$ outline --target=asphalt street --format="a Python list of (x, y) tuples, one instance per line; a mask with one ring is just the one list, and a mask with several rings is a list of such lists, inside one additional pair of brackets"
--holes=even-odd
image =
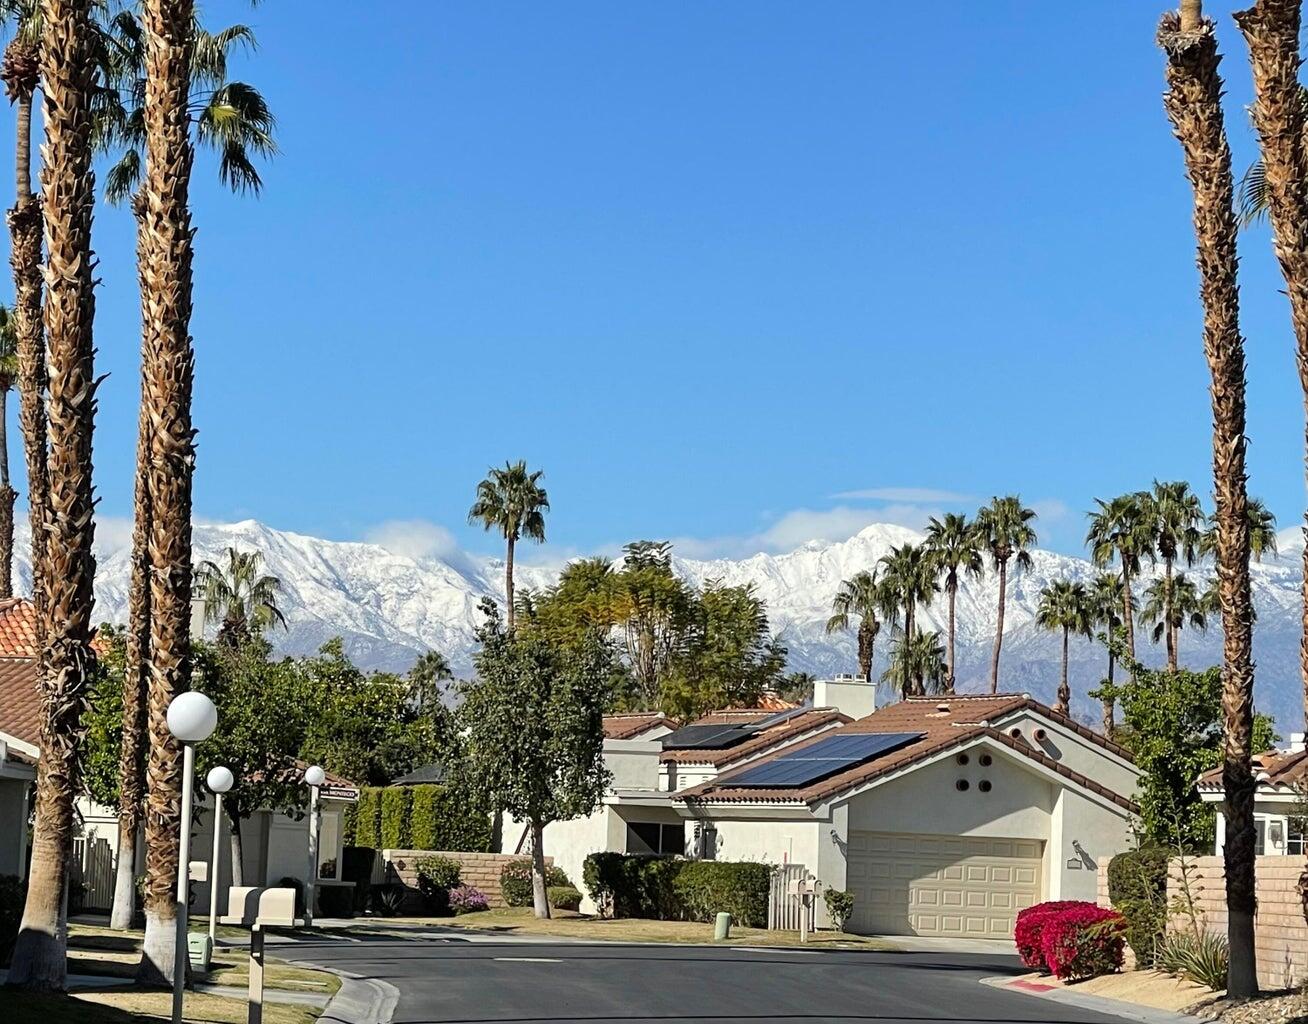
[(640, 945), (523, 943), (369, 936), (364, 938), (296, 943), (295, 950), (278, 949), (277, 956), (309, 961), (388, 983), (400, 991), (394, 1024), (490, 1024), (561, 1024), (565, 1022), (783, 1022), (949, 1022), (953, 1024), (1121, 1024), (1121, 1019), (980, 984), (982, 978), (1021, 972), (1015, 958), (983, 955)]

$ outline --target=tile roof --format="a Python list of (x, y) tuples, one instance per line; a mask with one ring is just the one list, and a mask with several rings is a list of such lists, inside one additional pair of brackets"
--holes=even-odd
[(649, 712), (623, 713), (605, 715), (603, 719), (603, 731), (605, 739), (623, 740), (632, 739), (653, 728), (660, 726), (675, 729), (678, 723), (660, 712)]
[[(1076, 724), (1022, 693), (990, 695), (958, 695), (909, 698), (879, 710), (866, 717), (840, 727), (839, 734), (922, 733), (921, 738), (881, 758), (853, 766), (847, 770), (803, 787), (731, 787), (731, 773), (677, 794), (675, 798), (691, 802), (813, 803), (922, 761), (955, 746), (983, 737), (993, 740), (1129, 810), (1136, 809), (1133, 801), (1074, 771), (1026, 743), (992, 726), (993, 721), (1027, 709), (1051, 720), (1070, 726)], [(1089, 729), (1080, 726), (1076, 730), (1113, 753), (1125, 753), (1122, 748)], [(824, 733), (813, 741), (825, 738), (830, 734)], [(804, 746), (802, 742), (787, 750)]]
[(0, 657), (9, 658), (33, 658), (37, 656), (35, 609), (30, 601), (20, 598), (0, 599)]
[[(1259, 788), (1285, 786), (1298, 788), (1308, 784), (1308, 751), (1285, 752), (1273, 750), (1253, 756), (1253, 770), (1256, 777), (1266, 774), (1267, 778), (1259, 780)], [(1222, 768), (1218, 767), (1201, 774), (1198, 785), (1201, 790), (1219, 791), (1223, 790)]]
[(26, 743), (39, 746), (42, 717), (41, 697), (38, 684), (36, 660), (29, 658), (0, 657), (0, 731)]
[[(714, 765), (721, 768), (746, 758), (755, 756), (777, 745), (823, 727), (829, 728), (854, 721), (849, 717), (829, 708), (807, 710), (761, 731), (747, 741), (725, 749), (711, 750), (700, 749), (666, 750), (660, 755), (660, 761), (666, 763)], [(721, 724), (702, 719), (693, 724)], [(715, 718), (716, 714), (705, 718)]]

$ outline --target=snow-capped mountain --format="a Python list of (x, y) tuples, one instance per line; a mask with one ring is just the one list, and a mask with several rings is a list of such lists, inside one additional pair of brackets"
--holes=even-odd
[[(503, 602), (503, 561), (471, 557), (408, 557), (371, 543), (329, 541), (274, 529), (249, 519), (240, 523), (194, 527), (195, 558), (220, 560), (227, 546), (262, 551), (268, 572), (281, 578), (288, 631), (274, 635), (279, 648), (288, 653), (311, 652), (332, 636), (342, 636), (352, 657), (364, 667), (404, 670), (427, 648), (442, 650), (460, 673), (469, 671), (479, 600), (486, 595)], [(872, 566), (895, 545), (923, 540), (920, 533), (896, 525), (871, 525), (849, 540), (833, 543), (811, 542), (785, 554), (759, 554), (740, 560), (674, 560), (677, 571), (694, 583), (717, 578), (728, 584), (752, 583), (767, 604), (773, 629), (790, 649), (790, 667), (822, 674), (855, 670), (853, 636), (825, 633), (832, 596), (843, 579)], [(1302, 706), (1298, 667), (1301, 574), (1298, 549), (1252, 567), (1257, 619), (1255, 638), (1258, 708), (1276, 715), (1282, 733), (1301, 728)], [(1000, 686), (1050, 699), (1057, 685), (1060, 639), (1033, 625), (1041, 588), (1060, 577), (1089, 581), (1096, 570), (1083, 560), (1036, 549), (1032, 569), (1010, 577)], [(958, 597), (958, 677), (962, 689), (979, 689), (987, 683), (998, 593), (997, 577), (989, 572), (982, 580), (967, 580)], [(125, 621), (129, 567), (126, 549), (100, 553), (96, 582), (97, 620)], [(1083, 694), (1102, 676), (1106, 656), (1099, 643), (1073, 638), (1071, 671), (1078, 712), (1090, 718), (1096, 712)], [(1220, 661), (1220, 627), (1215, 623), (1206, 634), (1183, 630), (1180, 649), (1183, 663), (1198, 668)], [(948, 609), (943, 595), (917, 615), (924, 628), (944, 630)], [(557, 570), (519, 565), (518, 586), (547, 586)], [(1141, 658), (1148, 663), (1161, 662), (1162, 654), (1139, 628), (1136, 637)], [(20, 538), (17, 570), (24, 583), (27, 577), (26, 545)], [(1206, 583), (1212, 567), (1201, 566), (1192, 571)], [(884, 668), (885, 641), (877, 649), (877, 670)]]

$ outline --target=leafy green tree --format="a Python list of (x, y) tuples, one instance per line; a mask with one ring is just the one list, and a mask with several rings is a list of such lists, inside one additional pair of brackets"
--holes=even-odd
[(469, 512), (468, 523), (480, 523), (486, 531), (497, 529), (506, 540), (506, 558), (505, 581), (508, 631), (512, 632), (515, 624), (514, 569), (515, 546), (522, 537), (539, 543), (545, 540), (544, 514), (550, 507), (546, 490), (539, 483), (543, 471), (528, 472), (524, 460), (506, 464), (503, 469), (492, 467), (477, 488), (476, 499)]
[(233, 547), (228, 547), (223, 565), (207, 560), (196, 569), (196, 579), (204, 604), (205, 621), (209, 624), (219, 624), (218, 643), (233, 648), (238, 647), (274, 625), (286, 626), (286, 619), (277, 604), (282, 582), (276, 577), (262, 573), (262, 554), (256, 551), (242, 552)]
[(1217, 592), (1201, 593), (1192, 579), (1182, 573), (1155, 579), (1144, 592), (1144, 602), (1139, 615), (1140, 623), (1152, 626), (1151, 636), (1154, 643), (1165, 639), (1168, 667), (1174, 670), (1178, 667), (1179, 633), (1187, 625), (1202, 631), (1207, 630), (1207, 615), (1210, 610), (1220, 610), (1212, 604)]
[[(1107, 652), (1107, 672), (1105, 680), (1110, 686), (1114, 681), (1116, 658), (1116, 649), (1115, 639), (1122, 624), (1121, 614), (1127, 600), (1126, 587), (1121, 577), (1109, 572), (1100, 572), (1087, 590), (1093, 627), (1103, 630), (1102, 636)], [(1103, 700), (1102, 730), (1105, 736), (1112, 736), (1115, 726), (1114, 703), (1110, 695)]]
[(627, 663), (632, 677), (633, 692), (628, 703), (634, 710), (657, 707), (662, 686), (694, 620), (692, 589), (672, 570), (670, 544), (666, 542), (636, 541), (625, 546), (624, 566), (612, 578), (606, 589), (611, 601), (611, 619), (619, 628)]
[(1051, 582), (1041, 593), (1036, 615), (1036, 624), (1045, 629), (1062, 631), (1062, 649), (1060, 682), (1055, 710), (1069, 716), (1071, 695), (1068, 674), (1070, 636), (1073, 632), (1088, 638), (1092, 635), (1093, 613), (1087, 590), (1083, 584), (1062, 579)]
[(832, 602), (832, 613), (826, 624), (827, 634), (850, 629), (851, 617), (858, 618), (857, 639), (857, 656), (859, 675), (869, 683), (873, 682), (872, 674), (876, 640), (883, 622), (893, 623), (899, 611), (895, 597), (878, 577), (878, 568), (869, 572), (865, 570), (842, 582)]
[(505, 632), (493, 607), (480, 636), (482, 647), (476, 658), (477, 679), (460, 687), (463, 702), (457, 713), (463, 755), (455, 761), (461, 782), (489, 806), (499, 808), (529, 825), (532, 842), (533, 899), (536, 917), (549, 918), (543, 829), (552, 822), (587, 816), (594, 811), (611, 780), (603, 758), (603, 715), (608, 702), (613, 652), (598, 630), (580, 645), (553, 646), (541, 634)]
[(1014, 562), (1015, 574), (1031, 565), (1031, 557), (1027, 549), (1037, 543), (1037, 535), (1031, 524), (1037, 517), (1035, 511), (1022, 505), (1020, 496), (993, 497), (990, 504), (978, 512), (976, 524), (992, 563), (999, 576), (996, 636), (992, 655), (990, 691), (994, 693), (998, 691), (999, 668), (1003, 634), (1009, 561)]
[[(1214, 841), (1215, 815), (1212, 807), (1201, 800), (1194, 784), (1199, 775), (1223, 764), (1222, 670), (1216, 666), (1200, 672), (1178, 669), (1150, 670), (1126, 658), (1124, 649), (1122, 660), (1132, 675), (1122, 683), (1101, 685), (1091, 696), (1115, 701), (1122, 709), (1124, 724), (1114, 737), (1130, 749), (1142, 775), (1138, 799), (1141, 810), (1141, 828), (1148, 840), (1170, 848), (1180, 847), (1192, 853), (1210, 852)], [(1269, 717), (1255, 716), (1254, 749), (1269, 749), (1277, 740)]]
[(1128, 657), (1135, 658), (1133, 580), (1140, 572), (1141, 560), (1153, 554), (1153, 534), (1143, 512), (1144, 492), (1134, 492), (1118, 496), (1108, 501), (1095, 499), (1098, 510), (1088, 513), (1089, 527), (1086, 539), (1095, 565), (1104, 568), (1110, 566), (1116, 557), (1120, 565), (1122, 588), (1122, 623), (1126, 632)]
[(100, 626), (96, 635), (102, 653), (97, 660), (96, 675), (90, 689), (90, 700), (83, 718), (86, 734), (83, 751), (82, 788), (91, 799), (105, 806), (114, 806), (119, 800), (120, 776), (119, 750), (121, 745), (123, 724), (123, 689), (126, 666), (126, 632), (123, 627), (105, 623)]
[(938, 632), (924, 631), (910, 635), (900, 630), (893, 639), (891, 645), (889, 666), (882, 676), (882, 681), (891, 685), (904, 697), (943, 692), (946, 683), (947, 669), (944, 650)]
[(944, 588), (948, 598), (947, 667), (945, 692), (954, 693), (956, 682), (955, 639), (956, 633), (956, 600), (962, 574), (980, 578), (984, 572), (984, 542), (976, 526), (962, 514), (948, 513), (941, 520), (931, 516), (926, 532), (925, 544), (939, 571), (944, 572)]

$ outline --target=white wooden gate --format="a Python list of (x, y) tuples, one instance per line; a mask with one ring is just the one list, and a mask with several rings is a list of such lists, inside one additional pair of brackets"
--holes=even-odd
[(107, 840), (101, 836), (92, 839), (75, 838), (73, 842), (72, 882), (83, 887), (81, 906), (84, 911), (108, 912), (112, 909), (115, 879), (114, 851)]
[[(805, 911), (802, 898), (789, 892), (792, 883), (808, 878), (809, 873), (804, 865), (791, 863), (776, 868), (771, 879), (768, 920), (768, 929), (799, 931), (801, 918)], [(813, 907), (809, 906), (807, 927), (809, 931), (814, 930), (814, 918)]]

